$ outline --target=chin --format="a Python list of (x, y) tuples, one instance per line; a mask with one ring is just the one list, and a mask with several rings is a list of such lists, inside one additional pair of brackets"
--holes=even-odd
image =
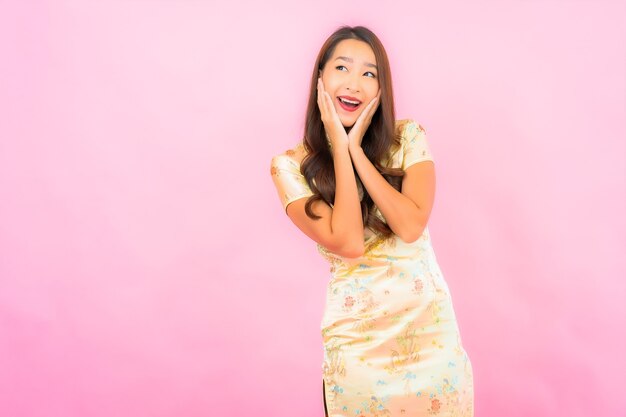
[(356, 122), (356, 120), (342, 120), (342, 125), (347, 128), (350, 127), (352, 127)]

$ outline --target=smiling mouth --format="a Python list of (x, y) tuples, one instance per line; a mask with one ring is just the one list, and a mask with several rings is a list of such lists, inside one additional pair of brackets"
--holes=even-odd
[(361, 103), (362, 102), (345, 99), (341, 97), (337, 97), (338, 101), (341, 107), (345, 110), (351, 112), (355, 111), (361, 104)]

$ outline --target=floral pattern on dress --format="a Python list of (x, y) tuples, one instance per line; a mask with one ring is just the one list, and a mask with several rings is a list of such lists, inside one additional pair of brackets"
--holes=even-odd
[[(328, 262), (330, 271), (324, 312), (320, 328), (324, 350), (322, 369), (329, 417), (434, 416), (473, 417), (473, 375), (470, 359), (463, 347), (449, 289), (437, 262), (427, 226), (418, 240), (407, 244), (394, 235), (388, 238), (381, 238), (375, 234), (365, 238), (365, 253), (357, 258), (345, 258), (317, 244), (318, 253)], [(313, 195), (301, 173), (297, 157), (302, 151), (302, 143), (295, 148), (273, 158), (270, 171), (284, 209), (290, 202)], [(401, 145), (392, 150), (386, 159), (387, 166), (405, 169), (416, 163), (433, 160), (423, 126), (411, 119), (398, 120), (396, 126), (401, 135)], [(373, 212), (382, 217), (378, 208)]]

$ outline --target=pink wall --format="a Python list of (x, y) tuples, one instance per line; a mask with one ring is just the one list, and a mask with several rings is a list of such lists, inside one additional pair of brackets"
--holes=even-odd
[(252, 2), (248, 5), (189, 1), (75, 1), (4, 1), (0, 7), (0, 416), (36, 417), (322, 416), (320, 326), (328, 269), (313, 243), (297, 231), (282, 211), (269, 174), (269, 159), (300, 139), (309, 77), (316, 54), (326, 36), (341, 24), (365, 24), (381, 36), (391, 59), (399, 118), (416, 118), (427, 130), (437, 169), (437, 198), (429, 226), (438, 260), (451, 289), (465, 346), (474, 364), (477, 417), (618, 416), (626, 411), (625, 333), (626, 265), (626, 143), (626, 5), (617, 1), (396, 2), (384, 7), (378, 2)]

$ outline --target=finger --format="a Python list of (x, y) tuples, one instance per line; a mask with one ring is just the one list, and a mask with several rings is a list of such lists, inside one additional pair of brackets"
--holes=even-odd
[(373, 98), (371, 103), (372, 104), (371, 115), (373, 116), (380, 103), (381, 89), (379, 88), (378, 92), (374, 99)]
[(325, 97), (323, 89), (321, 82), (321, 78), (318, 78), (317, 91), (318, 92), (317, 97), (317, 101), (321, 116), (322, 120), (325, 120), (327, 115), (325, 101)]
[(319, 86), (320, 90), (322, 103), (324, 114), (328, 115), (329, 108), (328, 110), (327, 95), (329, 94), (325, 91), (322, 79), (318, 77), (319, 82)]
[(375, 96), (368, 104), (362, 113), (361, 116), (363, 116), (363, 119), (371, 120), (371, 116), (372, 116), (375, 110), (373, 110), (375, 107), (378, 101), (378, 100)]
[(368, 114), (369, 119), (371, 120), (377, 109), (379, 104), (379, 99), (377, 96), (372, 103), (372, 105)]
[(381, 93), (379, 89), (379, 92), (375, 98), (373, 99), (372, 108), (371, 114), (373, 115), (378, 107), (380, 103), (380, 97)]
[(329, 95), (327, 92), (323, 92), (323, 101), (326, 114), (331, 121), (334, 116), (332, 107), (329, 102)]
[(333, 103), (332, 99), (329, 93), (325, 92), (326, 100), (327, 112), (333, 116), (333, 118), (337, 117), (338, 119), (338, 115)]
[(319, 107), (320, 101), (320, 81), (318, 77), (316, 89), (317, 93), (317, 101)]
[(329, 93), (325, 91), (323, 82), (321, 78), (320, 76), (320, 79), (319, 77), (320, 85), (323, 97), (324, 97), (324, 103), (326, 107), (326, 111), (329, 112), (332, 110), (329, 108), (329, 104), (332, 104), (332, 99), (330, 99), (330, 97)]
[(318, 77), (317, 84), (317, 95), (318, 103), (320, 103), (322, 97), (321, 82), (319, 78)]
[(374, 113), (373, 109), (376, 104), (378, 100), (375, 98), (371, 100), (358, 118), (355, 124), (355, 128), (358, 124), (358, 128), (365, 130), (368, 128)]
[(320, 76), (318, 79), (318, 87), (323, 98), (326, 92), (324, 88), (323, 82)]

